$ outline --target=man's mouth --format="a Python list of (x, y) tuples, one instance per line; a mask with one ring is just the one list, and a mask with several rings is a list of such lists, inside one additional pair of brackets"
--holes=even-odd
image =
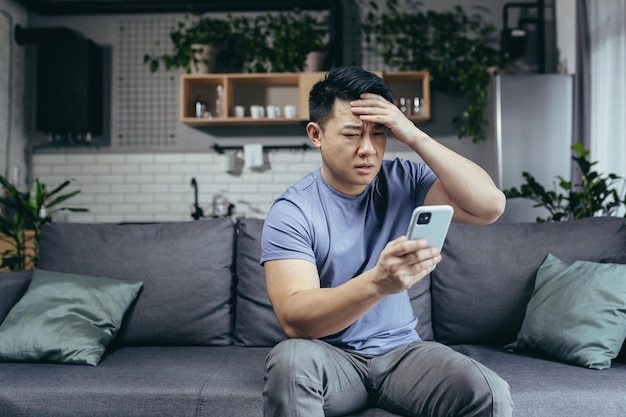
[(374, 165), (372, 164), (360, 164), (356, 166), (356, 168), (357, 172), (362, 175), (367, 175), (371, 173), (374, 167)]

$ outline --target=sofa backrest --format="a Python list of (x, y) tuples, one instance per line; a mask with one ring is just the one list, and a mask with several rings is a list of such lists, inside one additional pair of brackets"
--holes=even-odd
[(30, 283), (33, 272), (32, 270), (25, 270), (19, 271), (4, 272), (0, 273), (0, 323), (2, 323), (11, 309), (22, 297), (26, 291)]
[(460, 344), (465, 343), (502, 345), (514, 341), (524, 319), (526, 308), (533, 291), (536, 272), (549, 252), (564, 262), (579, 260), (599, 262), (607, 258), (622, 256), (626, 253), (626, 228), (623, 218), (611, 217), (597, 217), (574, 221), (555, 223), (497, 223), (487, 226), (451, 225), (442, 253), (443, 260), (431, 275), (432, 316), (435, 339), (447, 344)]
[[(46, 225), (42, 231), (39, 268), (53, 271), (143, 281), (144, 288), (127, 315), (115, 343), (124, 345), (212, 345), (271, 346), (287, 337), (278, 325), (266, 293), (264, 270), (259, 264), (263, 219), (240, 219), (237, 226), (229, 219), (207, 219), (187, 222), (137, 225), (58, 223)], [(565, 262), (580, 260), (597, 261), (626, 254), (626, 229), (623, 218), (594, 218), (572, 222), (539, 224), (531, 223), (498, 223), (483, 227), (452, 224), (443, 251), (444, 260), (431, 275), (408, 291), (418, 320), (418, 331), (424, 339), (435, 339), (448, 344), (470, 343), (505, 344), (514, 340), (524, 318), (526, 306), (532, 293), (536, 271), (547, 254), (552, 253)], [(30, 272), (11, 274), (0, 297), (0, 318), (22, 296), (30, 279)]]
[(234, 340), (236, 345), (245, 346), (272, 346), (279, 342), (287, 337), (280, 327), (275, 316), (266, 291), (264, 268), (260, 265), (261, 249), (261, 237), (264, 221), (260, 219), (239, 219), (236, 258), (236, 288)]
[(124, 345), (227, 345), (232, 343), (231, 337), (233, 324), (233, 272), (235, 236), (235, 225), (229, 217), (176, 223), (118, 225), (106, 224), (56, 223), (45, 225), (41, 232), (39, 268), (52, 271), (122, 279), (143, 281), (143, 288), (135, 303), (128, 312), (115, 342)]
[[(236, 315), (234, 334), (235, 344), (243, 346), (272, 346), (286, 338), (276, 319), (267, 295), (263, 266), (259, 264), (261, 253), (261, 237), (264, 221), (260, 219), (239, 219), (239, 232), (237, 240), (236, 273), (237, 280)], [(432, 340), (433, 336), (430, 318), (430, 281), (428, 277), (410, 289), (409, 294), (414, 311), (419, 320), (417, 330), (421, 337), (426, 340)]]

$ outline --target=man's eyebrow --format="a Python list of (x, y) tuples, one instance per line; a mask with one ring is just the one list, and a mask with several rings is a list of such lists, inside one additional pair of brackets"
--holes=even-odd
[[(344, 129), (349, 129), (360, 130), (364, 127), (362, 125), (358, 124), (357, 124), (348, 123), (343, 126)], [(386, 126), (383, 124), (378, 123), (374, 124), (374, 129), (386, 129)]]

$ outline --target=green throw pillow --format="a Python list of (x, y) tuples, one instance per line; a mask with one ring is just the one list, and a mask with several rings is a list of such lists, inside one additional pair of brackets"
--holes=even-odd
[(562, 262), (550, 253), (538, 270), (533, 294), (527, 308), (525, 318), (516, 341), (506, 347), (512, 350), (532, 351), (548, 355), (573, 364), (594, 369), (603, 369), (611, 367), (611, 360), (617, 356), (626, 337), (626, 265), (578, 261), (568, 264)]
[(0, 327), (0, 361), (36, 362), (41, 361), (59, 363), (97, 365), (105, 351), (106, 347), (119, 329), (125, 312), (137, 296), (143, 284), (138, 281), (124, 281), (107, 278), (61, 273), (42, 270), (36, 270), (26, 293), (13, 307)]

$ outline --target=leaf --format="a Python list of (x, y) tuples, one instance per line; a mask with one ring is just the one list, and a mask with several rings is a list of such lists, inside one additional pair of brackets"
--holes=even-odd
[(56, 198), (51, 202), (45, 205), (47, 208), (53, 207), (71, 198), (80, 193), (80, 190), (76, 190), (74, 191), (64, 195), (59, 196)]
[(47, 194), (47, 197), (49, 197), (56, 194), (68, 186), (71, 182), (70, 180), (66, 180), (54, 189), (54, 190)]
[(37, 178), (31, 186), (29, 194), (29, 204), (31, 209), (38, 212), (42, 204), (44, 197), (45, 191), (43, 186)]

